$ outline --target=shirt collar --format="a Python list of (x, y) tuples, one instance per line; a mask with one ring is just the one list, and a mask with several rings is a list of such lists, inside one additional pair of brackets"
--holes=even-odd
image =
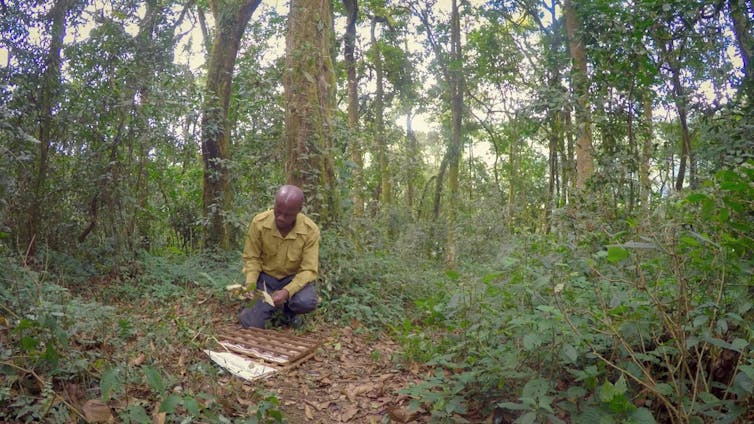
[[(299, 212), (296, 217), (296, 220), (294, 226), (291, 230), (288, 235), (295, 234), (305, 234), (306, 232), (304, 225), (303, 213)], [(270, 229), (278, 230), (275, 224), (275, 220), (274, 211), (270, 210), (269, 219), (265, 222), (263, 224), (264, 227)], [(287, 236), (283, 238), (287, 238)]]

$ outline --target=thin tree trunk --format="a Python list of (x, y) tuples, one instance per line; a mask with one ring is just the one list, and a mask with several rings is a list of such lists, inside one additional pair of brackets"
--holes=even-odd
[(580, 189), (584, 188), (587, 180), (591, 177), (594, 171), (591, 122), (591, 115), (589, 101), (589, 81), (587, 71), (586, 53), (581, 35), (582, 27), (571, 0), (564, 0), (564, 9), (566, 20), (566, 29), (568, 37), (570, 55), (573, 65), (572, 77), (573, 81), (573, 91), (576, 100), (575, 104), (577, 136), (576, 143), (576, 187)]
[[(562, 201), (560, 186), (560, 167), (564, 167), (559, 158), (558, 152), (562, 152), (563, 138), (562, 108), (552, 108), (547, 111), (550, 128), (549, 139), (549, 176), (547, 208), (545, 212), (546, 233), (552, 228), (551, 218), (552, 211), (559, 206)], [(560, 82), (561, 75), (557, 52), (561, 47), (563, 41), (560, 21), (555, 14), (555, 6), (553, 2), (552, 7), (547, 8), (550, 12), (552, 20), (552, 30), (547, 33), (550, 49), (546, 58), (549, 75), (548, 86), (553, 90), (561, 91), (563, 88)]]
[(363, 158), (361, 140), (359, 133), (358, 114), (359, 110), (358, 91), (358, 82), (356, 70), (355, 50), (356, 42), (356, 25), (359, 13), (357, 0), (343, 0), (347, 18), (346, 33), (344, 39), (344, 55), (347, 78), (347, 94), (348, 102), (347, 106), (348, 120), (348, 126), (351, 134), (349, 142), (350, 156), (355, 166), (352, 175), (351, 197), (354, 207), (354, 215), (363, 217), (364, 211), (363, 180)]
[(448, 239), (446, 257), (446, 265), (451, 269), (455, 269), (457, 258), (455, 235), (456, 219), (456, 212), (459, 205), (459, 166), (461, 158), (463, 142), (462, 124), (463, 120), (463, 95), (464, 89), (463, 62), (460, 27), (460, 18), (457, 0), (451, 0), (451, 42), (450, 46), (449, 83), (451, 102), (451, 138), (449, 148), (448, 181), (450, 199), (448, 213), (449, 218), (448, 225)]
[(514, 213), (514, 205), (516, 202), (519, 178), (518, 173), (517, 136), (517, 131), (515, 126), (511, 132), (509, 143), (509, 177), (509, 189), (507, 201), (506, 218), (506, 226), (511, 229)]
[(384, 113), (384, 74), (382, 52), (375, 34), (376, 30), (376, 26), (378, 22), (384, 21), (384, 18), (377, 17), (373, 17), (370, 30), (375, 74), (375, 83), (376, 87), (374, 104), (375, 112), (375, 141), (376, 153), (380, 178), (380, 202), (384, 207), (388, 205), (392, 202), (392, 189), (388, 166), (387, 149), (385, 138)]
[(569, 110), (564, 109), (561, 113), (563, 119), (564, 125), (568, 130), (564, 132), (565, 139), (563, 148), (564, 162), (562, 170), (563, 176), (563, 188), (564, 192), (562, 195), (565, 204), (570, 203), (572, 190), (575, 186), (576, 174), (575, 146), (572, 116)]
[(642, 121), (643, 129), (641, 137), (642, 141), (641, 158), (639, 171), (640, 189), (640, 199), (642, 208), (646, 213), (649, 209), (649, 203), (651, 188), (649, 175), (650, 169), (650, 161), (653, 147), (653, 116), (651, 92), (648, 88), (645, 88), (642, 97), (643, 108)]
[(407, 206), (409, 210), (413, 210), (415, 201), (416, 181), (417, 172), (419, 168), (417, 163), (420, 159), (420, 153), (417, 139), (414, 131), (412, 127), (412, 109), (409, 107), (406, 113), (406, 135), (408, 142), (408, 160), (409, 164), (407, 172)]
[(754, 64), (751, 63), (754, 52), (754, 37), (752, 34), (752, 15), (751, 2), (744, 0), (728, 0), (728, 8), (733, 24), (733, 29), (742, 59), (744, 76), (744, 84), (742, 84), (750, 99), (754, 98)]
[(206, 246), (212, 248), (230, 249), (231, 237), (229, 225), (225, 218), (232, 205), (232, 194), (228, 164), (230, 157), (230, 128), (228, 123), (233, 71), (242, 36), (246, 26), (261, 0), (246, 0), (242, 2), (230, 0), (211, 0), (210, 5), (215, 21), (215, 36), (209, 60), (202, 119), (202, 154), (204, 167), (203, 184), (203, 207), (207, 225), (205, 237)]
[(687, 120), (688, 115), (686, 94), (680, 78), (680, 70), (675, 61), (670, 56), (672, 54), (672, 49), (666, 49), (665, 52), (671, 71), (671, 79), (673, 86), (673, 92), (681, 130), (681, 152), (680, 156), (677, 176), (675, 184), (675, 190), (680, 191), (683, 189), (686, 171), (687, 161), (689, 165), (689, 183), (693, 186), (695, 183), (695, 168), (694, 159), (692, 154), (691, 141)]

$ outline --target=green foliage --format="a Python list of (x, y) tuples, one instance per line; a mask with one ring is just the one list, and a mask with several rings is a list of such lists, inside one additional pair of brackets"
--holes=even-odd
[[(754, 219), (752, 164), (735, 169), (721, 171), (701, 189), (669, 203), (663, 219), (654, 218), (658, 225), (644, 224), (641, 235), (626, 230), (593, 234), (579, 245), (568, 243), (569, 237), (506, 236), (499, 246), (500, 256), (487, 255), (448, 275), (441, 285), (415, 299), (415, 313), (394, 330), (405, 349), (406, 359), (422, 361), (436, 368), (435, 374), (405, 391), (438, 420), (450, 419), (441, 406), (461, 404), (468, 410), (494, 406), (518, 415), (518, 422), (562, 422), (564, 414), (579, 422), (651, 423), (672, 420), (688, 422), (726, 416), (728, 420), (740, 419), (752, 397), (751, 317), (754, 311), (751, 295)], [(604, 247), (593, 250), (597, 240)]]

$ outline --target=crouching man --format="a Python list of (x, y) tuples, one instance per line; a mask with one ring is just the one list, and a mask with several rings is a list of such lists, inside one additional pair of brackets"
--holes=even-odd
[(300, 327), (302, 323), (300, 315), (314, 310), (318, 302), (314, 287), (314, 281), (318, 275), (319, 228), (313, 221), (301, 212), (304, 199), (303, 191), (298, 186), (284, 185), (275, 193), (274, 208), (256, 215), (251, 222), (246, 236), (243, 254), (243, 272), (246, 278), (246, 284), (250, 290), (256, 289), (268, 292), (271, 296), (275, 306), (270, 305), (262, 299), (258, 298), (251, 308), (244, 308), (240, 314), (240, 322), (243, 327), (263, 328), (276, 310), (282, 310), (284, 319), (292, 327)]

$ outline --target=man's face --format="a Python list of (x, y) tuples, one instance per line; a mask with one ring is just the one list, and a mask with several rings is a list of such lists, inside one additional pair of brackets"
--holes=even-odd
[(290, 230), (295, 223), (296, 216), (300, 211), (300, 206), (293, 204), (296, 202), (287, 202), (282, 200), (280, 201), (276, 201), (274, 205), (274, 212), (276, 227), (281, 231)]

